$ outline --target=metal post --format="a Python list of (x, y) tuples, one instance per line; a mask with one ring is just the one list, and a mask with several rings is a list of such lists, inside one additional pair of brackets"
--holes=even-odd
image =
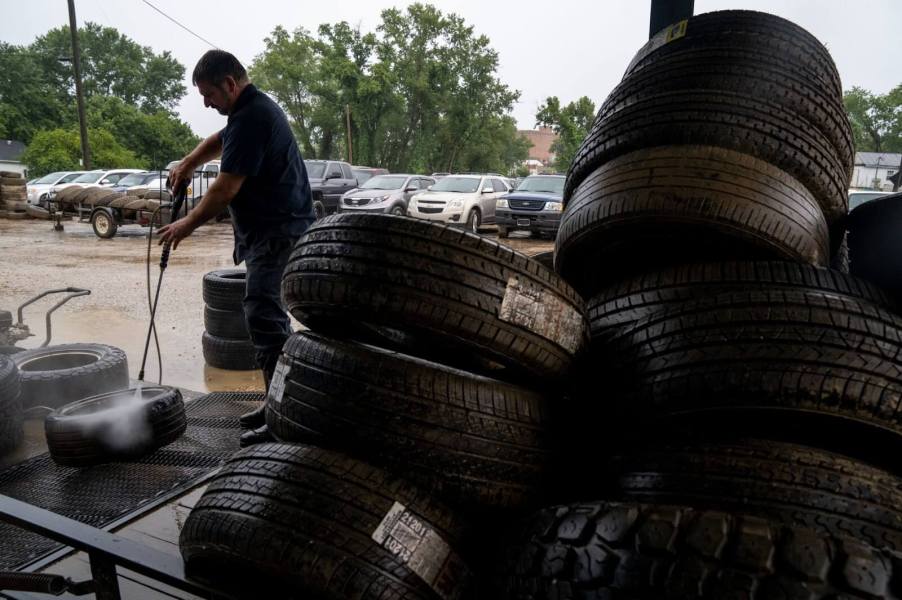
[(353, 165), (352, 142), (351, 132), (350, 115), (350, 108), (349, 104), (346, 104), (346, 125), (347, 131), (348, 153), (348, 163)]
[(651, 0), (651, 7), (649, 37), (650, 38), (667, 26), (692, 17), (694, 13), (694, 0)]
[(879, 184), (877, 183), (879, 180), (879, 171), (880, 163), (883, 157), (878, 156), (876, 165), (874, 178), (872, 180), (872, 185), (874, 185), (874, 189), (879, 191)]
[(78, 31), (75, 11), (74, 0), (68, 0), (68, 6), (72, 41), (73, 63), (75, 79), (77, 107), (79, 119), (83, 166), (85, 170), (91, 170), (91, 159), (87, 131), (81, 75), (80, 50), (78, 40)]
[(115, 562), (101, 552), (89, 552), (90, 567), (93, 580), (94, 580), (95, 596), (96, 600), (121, 600), (121, 596), (119, 586)]

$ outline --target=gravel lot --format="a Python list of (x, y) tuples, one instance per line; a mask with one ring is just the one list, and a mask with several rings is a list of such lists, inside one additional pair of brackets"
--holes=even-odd
[[(64, 232), (55, 232), (47, 221), (0, 221), (0, 309), (14, 311), (22, 303), (45, 290), (70, 286), (91, 289), (92, 295), (74, 299), (53, 314), (51, 343), (96, 342), (114, 345), (127, 351), (130, 375), (137, 378), (149, 319), (146, 283), (147, 228), (124, 226), (112, 240), (98, 240), (87, 223), (66, 222)], [(232, 233), (229, 223), (207, 224), (198, 230), (173, 253), (164, 278), (157, 316), (157, 323), (163, 360), (163, 383), (198, 391), (245, 390), (262, 389), (264, 383), (258, 371), (227, 371), (205, 366), (201, 350), (203, 326), (202, 275), (210, 270), (231, 267)], [(48, 297), (25, 309), (24, 321), (36, 335), (18, 344), (27, 348), (38, 347), (45, 340), (44, 313), (58, 300)], [(504, 242), (529, 255), (552, 249), (553, 242), (513, 236)], [(152, 345), (145, 376), (148, 381), (157, 381), (158, 372), (156, 356)], [(151, 278), (155, 286), (158, 275), (159, 248), (154, 244), (152, 249)], [(485, 235), (494, 238), (494, 233), (487, 228)]]

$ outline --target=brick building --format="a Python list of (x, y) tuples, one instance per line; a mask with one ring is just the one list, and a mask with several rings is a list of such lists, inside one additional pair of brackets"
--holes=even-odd
[(535, 130), (519, 130), (518, 133), (529, 141), (532, 145), (529, 152), (527, 164), (531, 173), (535, 170), (538, 172), (538, 165), (532, 161), (537, 161), (546, 169), (551, 170), (554, 159), (554, 154), (551, 150), (551, 146), (558, 137), (551, 128), (545, 127), (541, 127)]

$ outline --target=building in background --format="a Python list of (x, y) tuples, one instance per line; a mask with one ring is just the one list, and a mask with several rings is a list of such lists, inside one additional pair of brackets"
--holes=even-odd
[(850, 187), (858, 189), (873, 189), (891, 192), (893, 184), (889, 179), (899, 171), (902, 154), (897, 153), (856, 152), (855, 161)]
[(25, 143), (14, 140), (6, 140), (0, 139), (0, 171), (16, 172), (26, 178), (27, 172), (27, 166), (22, 163), (20, 159), (26, 148)]
[(558, 139), (558, 136), (551, 128), (543, 126), (535, 130), (519, 130), (518, 133), (533, 145), (529, 150), (528, 158), (524, 163), (531, 174), (539, 174), (547, 172), (554, 172), (553, 164), (555, 156), (551, 149), (552, 144)]

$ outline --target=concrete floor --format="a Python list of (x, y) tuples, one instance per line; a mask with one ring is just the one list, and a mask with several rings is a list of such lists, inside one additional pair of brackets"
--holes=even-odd
[[(53, 314), (51, 343), (98, 342), (120, 347), (128, 354), (130, 377), (137, 378), (149, 319), (146, 282), (147, 229), (137, 226), (122, 227), (114, 239), (97, 239), (88, 223), (65, 222), (65, 232), (55, 232), (47, 221), (0, 221), (0, 309), (13, 311), (25, 301), (45, 290), (70, 286), (91, 289), (92, 295), (74, 299)], [(203, 322), (202, 275), (211, 270), (231, 267), (232, 232), (230, 223), (207, 224), (184, 241), (172, 255), (163, 283), (157, 315), (157, 322), (163, 361), (163, 383), (196, 391), (245, 391), (263, 389), (262, 378), (257, 371), (227, 371), (205, 366), (201, 349)], [(38, 347), (44, 339), (44, 312), (57, 301), (48, 297), (27, 308), (24, 317), (25, 322), (36, 335), (17, 344), (27, 348)], [(553, 242), (525, 237), (521, 232), (502, 242), (529, 255), (553, 249)], [(158, 372), (156, 357), (152, 345), (145, 374), (146, 381), (157, 382)], [(159, 246), (152, 246), (151, 278), (154, 286), (158, 275)], [(494, 230), (488, 227), (483, 234), (495, 238)]]

